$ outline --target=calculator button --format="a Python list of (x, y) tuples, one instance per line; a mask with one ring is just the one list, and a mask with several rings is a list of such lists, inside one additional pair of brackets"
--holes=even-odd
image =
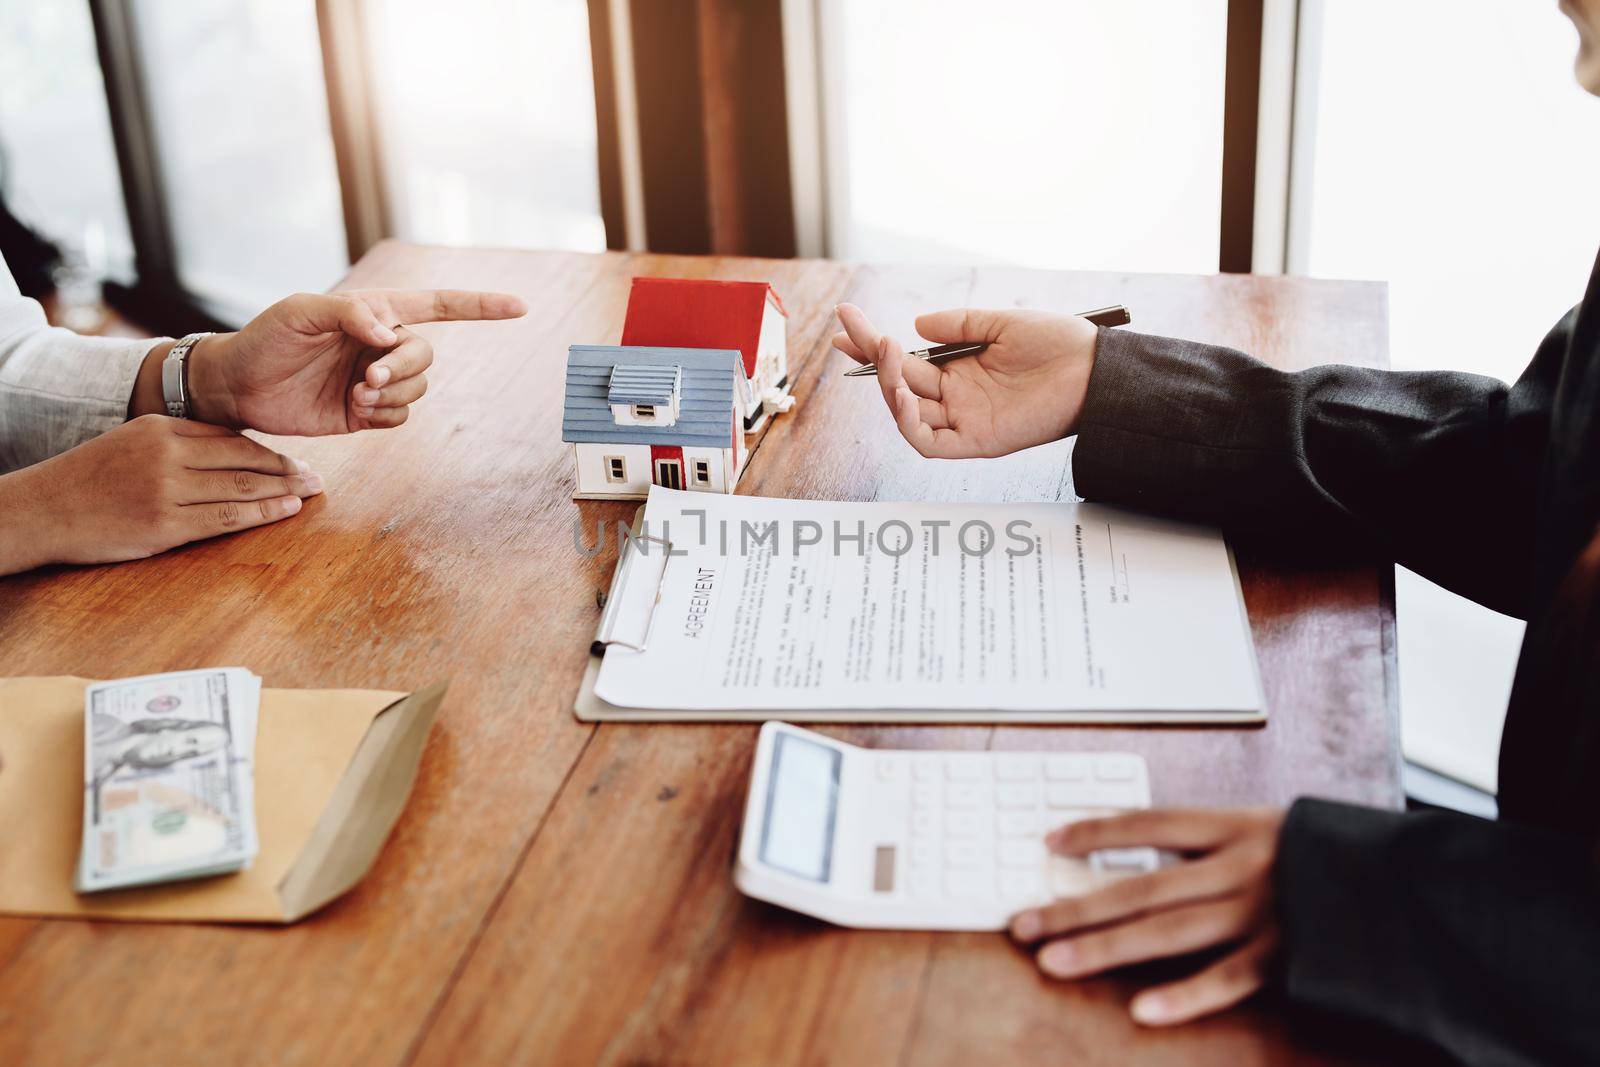
[(939, 848), (934, 841), (927, 839), (919, 839), (911, 842), (909, 849), (910, 864), (914, 868), (926, 868), (934, 866), (939, 861)]
[(941, 777), (939, 765), (936, 761), (924, 758), (912, 760), (913, 777), (918, 782), (932, 782), (937, 780)]
[(1042, 900), (1045, 896), (1044, 879), (1037, 871), (1008, 870), (1000, 872), (998, 881), (1000, 894), (1004, 900), (1017, 902)]
[(1035, 838), (1031, 841), (1000, 841), (998, 852), (1001, 867), (1043, 867), (1050, 854), (1042, 840)]
[(940, 803), (941, 795), (940, 791), (936, 785), (925, 783), (917, 783), (912, 790), (912, 803), (919, 808), (937, 807)]
[(959, 898), (983, 899), (990, 896), (994, 883), (991, 876), (985, 873), (976, 871), (948, 872), (945, 879), (945, 887), (948, 895)]
[(1009, 784), (997, 786), (995, 790), (996, 803), (1003, 808), (1031, 808), (1038, 806), (1040, 794), (1039, 787), (1031, 784)]
[(996, 778), (1005, 781), (1027, 781), (1035, 779), (1038, 772), (1038, 757), (1031, 754), (1008, 754), (997, 757), (995, 763)]
[(895, 891), (898, 846), (894, 844), (879, 844), (872, 849), (873, 865), (873, 892), (889, 894)]
[(1079, 808), (1084, 807), (1087, 797), (1085, 787), (1056, 784), (1047, 786), (1045, 792), (1046, 803), (1050, 808), (1059, 809)]
[(1002, 841), (998, 849), (998, 857), (1001, 865), (1007, 867), (1028, 867), (1039, 868), (1047, 857), (1047, 851), (1041, 841), (1036, 839), (1029, 841)]
[(1131, 781), (1137, 777), (1137, 763), (1132, 756), (1118, 754), (1100, 755), (1095, 762), (1095, 778), (1101, 781)]
[(1052, 855), (1047, 858), (1046, 879), (1050, 895), (1057, 897), (1082, 895), (1097, 887), (1101, 883), (1088, 863), (1081, 859)]
[(878, 780), (885, 782), (896, 782), (904, 779), (904, 763), (898, 759), (885, 757), (877, 760), (875, 769)]
[(1006, 811), (999, 814), (997, 822), (999, 833), (1008, 837), (1031, 836), (1039, 832), (1039, 825), (1036, 813), (1032, 811)]
[(987, 778), (987, 764), (984, 757), (965, 754), (946, 755), (946, 769), (948, 777), (954, 781), (978, 781)]
[(945, 845), (945, 861), (947, 866), (968, 868), (980, 866), (985, 858), (985, 852), (978, 845), (968, 842), (950, 842)]
[(961, 811), (949, 814), (945, 820), (945, 832), (948, 837), (971, 838), (979, 836), (983, 829), (984, 820), (975, 812)]
[(1094, 870), (1106, 873), (1123, 874), (1145, 873), (1156, 869), (1159, 863), (1154, 848), (1144, 847), (1102, 849), (1090, 855), (1090, 865)]
[(873, 792), (873, 805), (862, 821), (877, 839), (886, 841), (898, 839), (904, 834), (907, 815), (902, 793), (880, 785)]
[(941, 880), (939, 874), (933, 870), (919, 870), (912, 872), (908, 883), (911, 894), (918, 898), (934, 898), (941, 896)]
[(937, 834), (939, 820), (935, 812), (927, 810), (913, 812), (911, 823), (913, 832), (920, 836), (932, 836)]
[(1089, 772), (1089, 763), (1086, 756), (1074, 754), (1056, 754), (1045, 757), (1044, 768), (1046, 777), (1054, 781), (1075, 781), (1085, 779)]
[(982, 801), (986, 792), (978, 786), (970, 784), (954, 784), (947, 787), (945, 797), (948, 806), (966, 808), (977, 807)]

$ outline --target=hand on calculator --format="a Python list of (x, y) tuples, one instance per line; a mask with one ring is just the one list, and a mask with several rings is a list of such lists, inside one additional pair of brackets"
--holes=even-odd
[(1037, 946), (1036, 961), (1042, 973), (1062, 979), (1086, 977), (1126, 965), (1228, 945), (1233, 949), (1188, 978), (1142, 991), (1130, 1005), (1135, 1021), (1149, 1025), (1171, 1025), (1225, 1009), (1253, 994), (1266, 983), (1279, 943), (1273, 904), (1273, 871), (1284, 812), (1277, 809), (1221, 810), (1156, 809), (1078, 821), (1052, 831), (1045, 843), (1059, 855), (1080, 856), (1100, 850), (1150, 846), (1185, 854), (1185, 862), (1113, 883), (1088, 894), (1018, 913), (1010, 929), (1018, 941)]

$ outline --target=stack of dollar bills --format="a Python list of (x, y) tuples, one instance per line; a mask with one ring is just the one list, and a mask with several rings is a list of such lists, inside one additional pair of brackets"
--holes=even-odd
[(85, 699), (85, 783), (82, 845), (76, 878), (76, 890), (83, 893), (233, 872), (247, 868), (259, 850), (254, 811), (253, 762), (262, 680), (243, 668), (214, 668), (110, 681), (88, 686)]

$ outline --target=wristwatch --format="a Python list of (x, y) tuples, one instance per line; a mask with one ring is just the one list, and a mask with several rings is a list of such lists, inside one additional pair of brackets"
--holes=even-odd
[(190, 334), (177, 341), (169, 351), (162, 364), (162, 381), (163, 395), (168, 415), (175, 418), (189, 418), (189, 400), (187, 358), (190, 352), (199, 341), (212, 335), (206, 332)]

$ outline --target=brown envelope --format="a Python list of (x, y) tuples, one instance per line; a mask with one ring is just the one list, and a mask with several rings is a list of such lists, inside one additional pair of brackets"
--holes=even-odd
[(448, 683), (440, 683), (412, 694), (359, 690), (262, 690), (255, 758), (255, 804), (260, 850), (251, 867), (238, 873), (190, 881), (80, 895), (72, 884), (80, 845), (83, 796), (83, 711), (86, 680), (72, 677), (0, 678), (0, 913), (126, 920), (294, 922), (343, 894), (366, 874), (406, 802), (429, 729)]

